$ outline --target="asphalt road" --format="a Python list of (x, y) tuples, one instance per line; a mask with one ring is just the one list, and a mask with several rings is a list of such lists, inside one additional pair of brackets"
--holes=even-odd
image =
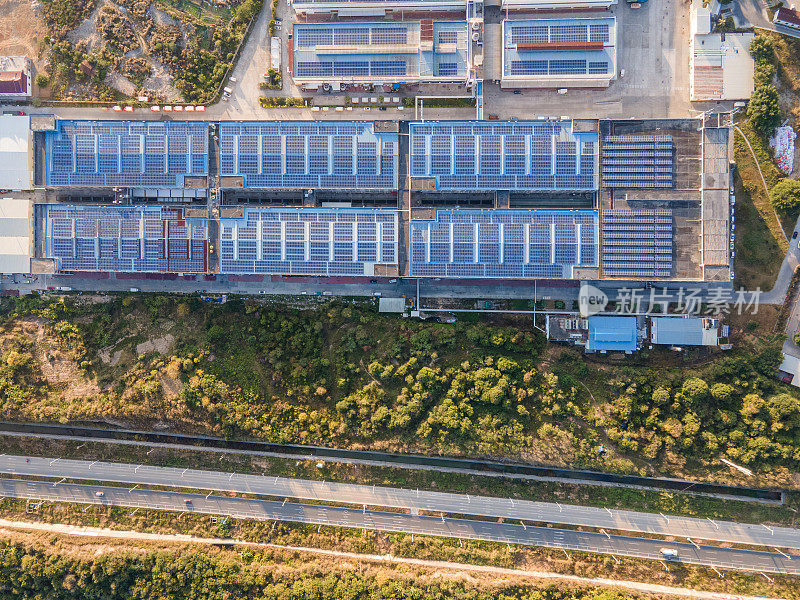
[(86, 480), (245, 493), (281, 498), (292, 498), (367, 506), (375, 506), (458, 515), (465, 515), (588, 527), (729, 543), (800, 549), (800, 529), (730, 522), (629, 511), (492, 497), (329, 482), (154, 466), (2, 455), (0, 459), (0, 473), (17, 475)]
[[(734, 570), (800, 575), (800, 557), (788, 557), (775, 553), (705, 546), (568, 530), (459, 519), (450, 519), (393, 513), (260, 500), (197, 495), (161, 491), (0, 479), (0, 495), (5, 497), (119, 506), (230, 516), (239, 519), (270, 520), (405, 533), (543, 547), (599, 553), (636, 558), (661, 559), (660, 548), (676, 549), (681, 562)], [(101, 490), (104, 497), (95, 496)]]

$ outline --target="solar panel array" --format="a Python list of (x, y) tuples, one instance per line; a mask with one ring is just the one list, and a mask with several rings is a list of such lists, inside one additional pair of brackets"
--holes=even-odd
[(58, 121), (57, 130), (46, 133), (46, 165), (48, 186), (129, 186), (184, 187), (183, 175), (208, 175), (208, 126), (204, 122), (84, 121)]
[(602, 271), (605, 276), (639, 278), (669, 278), (672, 274), (673, 237), (673, 218), (671, 210), (603, 210), (602, 215)]
[(46, 211), (46, 257), (56, 259), (59, 271), (185, 272), (202, 272), (207, 270), (207, 220), (194, 218), (186, 219), (182, 208), (147, 206), (130, 207), (85, 205), (48, 205)]
[(373, 123), (363, 122), (265, 122), (220, 122), (219, 169), (220, 175), (242, 175), (245, 187), (302, 189), (307, 188), (326, 189), (398, 189), (398, 133), (375, 133)]
[(410, 156), (412, 177), (435, 177), (438, 189), (499, 189), (588, 190), (597, 189), (598, 133), (572, 133), (572, 122), (519, 121), (492, 123), (459, 122), (410, 123)]
[[(509, 26), (510, 44), (552, 44), (590, 42), (599, 42), (608, 43), (610, 39), (610, 25), (606, 23), (598, 23), (594, 24), (586, 23), (573, 24), (561, 22), (550, 22), (541, 19), (538, 24), (532, 25), (527, 24), (513, 25)], [(536, 21), (529, 21), (526, 23), (533, 23)]]
[(313, 24), (296, 24), (293, 28), (296, 48), (313, 48), (317, 46), (346, 45), (358, 45), (362, 46), (377, 45), (404, 45), (408, 43), (408, 27), (402, 24), (392, 25), (379, 25), (328, 26)]
[(674, 188), (674, 172), (675, 146), (670, 135), (613, 135), (604, 137), (602, 145), (602, 164), (603, 186), (609, 188)]
[(596, 267), (598, 263), (598, 212), (591, 210), (566, 210), (470, 209), (464, 210), (436, 210), (436, 221), (411, 221), (411, 276), (432, 276), (462, 278), (553, 279), (571, 278), (573, 266)]
[(252, 273), (325, 276), (357, 276), (372, 275), (372, 267), (375, 263), (396, 264), (398, 260), (398, 212), (394, 210), (365, 209), (261, 208), (245, 207), (242, 219), (220, 219), (219, 265), (221, 273)]
[(533, 76), (540, 75), (604, 75), (610, 73), (610, 63), (606, 60), (598, 60), (594, 61), (583, 59), (539, 59), (535, 60), (510, 60), (510, 75), (529, 75)]

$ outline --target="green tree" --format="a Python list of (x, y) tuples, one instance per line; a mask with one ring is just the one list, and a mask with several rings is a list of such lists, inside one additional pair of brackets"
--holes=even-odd
[(770, 198), (773, 205), (776, 209), (787, 211), (793, 211), (800, 207), (800, 181), (789, 179), (784, 179), (775, 185), (770, 192)]
[(770, 135), (780, 123), (781, 117), (778, 93), (774, 86), (770, 85), (764, 85), (755, 89), (747, 108), (747, 114), (757, 129), (766, 135)]
[(764, 35), (756, 35), (751, 42), (749, 49), (751, 55), (756, 62), (771, 62), (775, 60), (774, 48), (771, 40)]
[(49, 85), (50, 81), (49, 75), (44, 73), (40, 73), (36, 75), (35, 81), (36, 85), (41, 88), (45, 88)]
[(763, 87), (761, 86), (772, 84), (773, 81), (776, 74), (776, 66), (770, 62), (760, 61), (755, 63), (754, 72), (754, 83), (756, 88)]

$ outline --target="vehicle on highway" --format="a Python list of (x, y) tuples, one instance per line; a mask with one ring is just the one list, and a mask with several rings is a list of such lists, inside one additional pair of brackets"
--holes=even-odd
[(184, 499), (184, 504), (186, 505), (190, 505), (192, 504), (192, 500), (187, 498), (188, 499)]
[(662, 557), (668, 560), (678, 560), (678, 551), (674, 549), (668, 548), (661, 548), (659, 551)]
[(103, 491), (96, 491), (95, 494), (96, 497), (101, 498), (105, 495)]
[(796, 231), (794, 231), (792, 235), (792, 239), (796, 239), (798, 236), (798, 232)]

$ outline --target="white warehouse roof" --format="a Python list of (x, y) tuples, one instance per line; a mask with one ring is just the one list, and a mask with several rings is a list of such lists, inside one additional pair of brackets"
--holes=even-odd
[(0, 189), (15, 190), (25, 190), (32, 188), (32, 148), (29, 116), (3, 115), (0, 118)]
[(31, 234), (30, 221), (30, 199), (2, 198), (0, 202), (0, 273), (8, 274), (17, 273), (30, 273), (30, 238)]

